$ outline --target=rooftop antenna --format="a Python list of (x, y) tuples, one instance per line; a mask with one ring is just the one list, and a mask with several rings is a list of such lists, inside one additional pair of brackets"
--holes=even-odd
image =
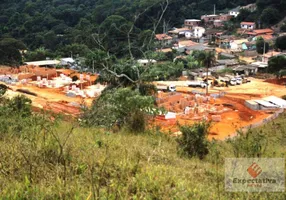
[(214, 3), (214, 15), (216, 15), (216, 8)]

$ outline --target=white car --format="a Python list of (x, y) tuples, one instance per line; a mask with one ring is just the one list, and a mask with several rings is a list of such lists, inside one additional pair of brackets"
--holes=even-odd
[(238, 85), (242, 84), (242, 78), (239, 76), (237, 76), (235, 77), (236, 81), (237, 86)]

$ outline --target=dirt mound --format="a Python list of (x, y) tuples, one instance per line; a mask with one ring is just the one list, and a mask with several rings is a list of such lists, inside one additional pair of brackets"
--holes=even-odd
[(285, 85), (286, 83), (286, 78), (282, 78), (278, 79), (277, 78), (275, 79), (268, 79), (264, 81), (266, 82), (279, 85)]

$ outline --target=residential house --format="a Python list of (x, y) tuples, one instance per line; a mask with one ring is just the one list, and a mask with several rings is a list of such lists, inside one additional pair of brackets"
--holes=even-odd
[(238, 66), (233, 69), (235, 72), (236, 73), (241, 74), (245, 74), (247, 76), (256, 74), (258, 70), (258, 66), (254, 65), (242, 65)]
[(203, 36), (205, 33), (206, 29), (202, 27), (196, 26), (198, 27), (194, 27), (193, 30), (193, 35), (195, 38), (199, 38), (203, 37)]
[(172, 36), (174, 38), (175, 37), (179, 37), (179, 35), (183, 35), (181, 34), (187, 31), (191, 32), (191, 30), (189, 28), (185, 27), (183, 28), (173, 28), (172, 30), (168, 31), (168, 34)]
[(214, 27), (223, 27), (223, 25), (224, 25), (222, 20), (214, 20)]
[(172, 39), (172, 37), (166, 34), (156, 34), (155, 37), (158, 42), (159, 40), (159, 43), (163, 46), (167, 46), (171, 44), (172, 42), (173, 37)]
[(61, 58), (60, 61), (60, 65), (66, 66), (71, 65), (73, 65), (75, 62), (76, 61), (72, 58)]
[(184, 26), (190, 28), (197, 26), (199, 26), (201, 21), (202, 20), (194, 19), (186, 19), (184, 22)]
[(229, 15), (231, 15), (235, 17), (237, 17), (239, 15), (240, 11), (240, 7), (239, 6), (229, 11)]
[(268, 28), (269, 29), (257, 29), (244, 33), (247, 34), (249, 36), (254, 36), (269, 35), (273, 35), (274, 33), (274, 31), (273, 30)]
[(203, 15), (202, 17), (201, 15), (201, 20), (204, 20), (205, 23), (213, 22), (213, 21), (221, 19), (220, 18), (220, 16), (218, 15)]
[(142, 66), (153, 65), (157, 63), (157, 61), (152, 59), (141, 59), (137, 60), (137, 61), (140, 66)]
[(262, 58), (262, 62), (267, 63), (269, 63), (267, 62), (271, 59), (270, 58), (281, 55), (284, 55), (284, 53), (280, 52), (271, 51), (273, 52), (269, 52), (261, 56)]
[(230, 49), (233, 50), (241, 50), (242, 48), (242, 43), (245, 43), (249, 41), (246, 39), (240, 39), (238, 40), (231, 40), (230, 43)]
[(243, 29), (254, 30), (256, 27), (255, 23), (253, 22), (241, 22), (241, 28)]
[(187, 54), (191, 54), (193, 52), (191, 51), (198, 50), (206, 50), (207, 48), (207, 47), (200, 43), (197, 43), (190, 40), (182, 40), (178, 42), (179, 43), (174, 45), (173, 49), (175, 49), (179, 52), (183, 53), (183, 52)]
[(256, 43), (254, 42), (245, 42), (243, 43), (242, 44), (242, 50), (255, 51), (256, 51)]
[(256, 4), (254, 2), (253, 4), (249, 4), (245, 6), (242, 6), (241, 9), (245, 9), (251, 11), (249, 12), (254, 12), (257, 8)]
[(220, 14), (220, 19), (218, 20), (224, 21), (222, 22), (229, 21), (232, 17), (233, 19), (233, 15), (226, 14), (222, 14), (221, 16)]

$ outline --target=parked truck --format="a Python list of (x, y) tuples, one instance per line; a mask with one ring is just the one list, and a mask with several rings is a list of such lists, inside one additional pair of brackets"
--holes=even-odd
[(166, 92), (175, 92), (176, 90), (176, 86), (174, 85), (158, 85), (156, 86), (158, 91), (159, 90)]
[(188, 87), (199, 87), (204, 88), (208, 85), (204, 82), (202, 81), (188, 81), (187, 84)]

